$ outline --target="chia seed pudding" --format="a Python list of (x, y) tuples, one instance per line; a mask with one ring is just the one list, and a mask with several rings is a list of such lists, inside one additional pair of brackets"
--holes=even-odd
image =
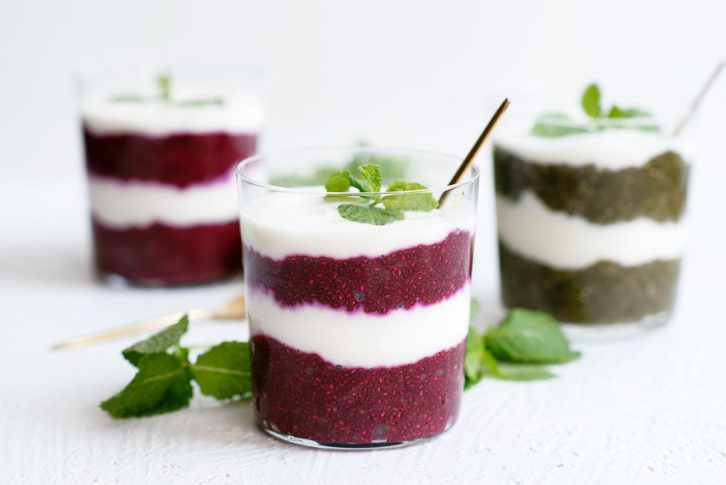
[(109, 92), (92, 93), (84, 102), (82, 116), (85, 155), (88, 178), (96, 269), (101, 275), (143, 285), (179, 285), (205, 283), (234, 275), (241, 271), (239, 229), (236, 204), (234, 165), (255, 152), (261, 121), (261, 109), (258, 101), (242, 93), (229, 93), (210, 104), (186, 102), (200, 97), (199, 93), (180, 90), (174, 101), (150, 97), (142, 101), (117, 99)]
[(661, 323), (669, 317), (674, 305), (684, 239), (683, 225), (689, 169), (678, 140), (654, 132), (636, 129), (613, 128), (599, 131), (547, 138), (528, 133), (512, 133), (495, 141), (494, 162), (502, 297), (505, 305), (546, 311), (561, 321), (574, 324)]
[[(262, 188), (252, 186), (241, 174), (241, 215), (247, 312), (250, 325), (254, 411), (262, 428), (278, 437), (313, 446), (358, 448), (396, 445), (435, 435), (449, 429), (457, 419), (463, 388), (463, 362), (468, 328), (477, 176), (474, 170), (466, 187), (452, 194), (444, 207), (427, 212), (406, 212), (405, 218), (386, 225), (363, 224), (341, 218), (337, 210), (338, 202), (324, 198), (324, 188), (269, 190), (247, 197)], [(450, 160), (452, 173), (458, 159)], [(237, 171), (244, 174), (246, 162)]]

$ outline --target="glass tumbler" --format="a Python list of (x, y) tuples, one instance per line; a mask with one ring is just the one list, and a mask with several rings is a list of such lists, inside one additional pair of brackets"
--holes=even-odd
[(494, 145), (494, 162), (502, 299), (506, 307), (523, 307), (547, 312), (568, 325), (571, 331), (583, 333), (624, 334), (667, 322), (675, 304), (680, 262), (684, 247), (684, 219), (689, 171), (683, 140), (641, 129), (616, 127), (606, 127), (596, 131), (557, 137), (544, 137), (522, 132), (499, 136)]
[[(382, 150), (370, 148), (324, 148), (295, 150), (245, 159), (237, 168), (245, 274), (246, 299), (251, 339), (251, 362), (255, 413), (260, 426), (269, 434), (296, 443), (317, 447), (362, 448), (393, 446), (433, 436), (450, 428), (457, 419), (463, 387), (463, 363), (469, 319), (472, 255), (479, 170), (472, 168), (461, 183), (444, 186), (461, 162), (458, 157), (408, 150)], [(327, 193), (323, 185), (332, 172), (346, 170), (359, 176), (358, 165), (373, 164), (381, 166), (383, 191)], [(387, 211), (402, 200), (436, 203), (444, 192), (449, 193), (445, 204), (431, 210), (406, 210), (377, 224), (364, 222), (348, 213)], [(431, 187), (405, 193), (384, 191), (398, 180), (404, 179)]]
[(111, 68), (81, 75), (81, 116), (91, 215), (96, 271), (106, 280), (153, 286), (186, 285), (210, 282), (237, 274), (241, 271), (239, 229), (236, 204), (234, 165), (255, 152), (263, 117), (261, 97), (243, 81), (231, 77), (198, 76), (198, 71), (163, 71), (119, 70)]

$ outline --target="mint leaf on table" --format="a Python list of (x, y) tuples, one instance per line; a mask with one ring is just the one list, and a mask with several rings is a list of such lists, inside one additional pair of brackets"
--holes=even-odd
[(581, 353), (570, 350), (568, 341), (562, 332), (557, 321), (545, 313), (518, 308), (511, 310), (506, 318), (498, 325), (487, 330), (485, 337), (487, 347), (498, 360), (519, 363), (543, 364), (564, 363), (580, 357)]
[(384, 225), (405, 218), (402, 212), (369, 206), (365, 206), (354, 204), (342, 204), (338, 206), (338, 211), (341, 216), (346, 219), (355, 222), (376, 225)]
[(327, 192), (347, 192), (351, 185), (351, 182), (349, 173), (346, 169), (345, 171), (338, 171), (330, 175), (325, 184), (325, 188)]
[(139, 369), (135, 377), (121, 392), (101, 403), (100, 407), (115, 417), (119, 418), (147, 416), (177, 410), (187, 406), (193, 394), (190, 382), (191, 376), (185, 364), (175, 356), (164, 353), (145, 354), (138, 362)]
[(184, 314), (179, 321), (154, 335), (129, 347), (122, 351), (124, 358), (137, 367), (144, 355), (162, 352), (166, 352), (168, 348), (179, 343), (181, 336), (187, 332), (189, 323), (188, 316)]
[[(382, 202), (386, 208), (390, 210), (407, 211), (430, 211), (438, 207), (438, 203), (430, 192), (425, 193), (393, 195), (387, 195), (382, 198)], [(403, 181), (395, 181), (387, 188), (387, 192), (401, 192), (417, 190), (425, 190), (428, 188), (418, 183), (411, 183)]]
[(541, 312), (519, 309), (512, 309), (507, 316), (499, 325), (492, 327), (484, 334), (479, 333), (471, 326), (466, 341), (466, 350), (464, 366), (465, 390), (487, 376), (502, 380), (525, 381), (548, 379), (556, 376), (542, 364), (558, 364), (568, 362), (579, 357), (581, 353), (570, 350), (568, 341), (561, 331), (557, 322), (548, 315)]
[(557, 377), (544, 366), (532, 364), (517, 364), (502, 362), (497, 362), (496, 371), (487, 373), (501, 380), (518, 381), (524, 381), (543, 380)]
[(581, 101), (582, 107), (586, 114), (594, 118), (600, 117), (601, 113), (601, 107), (600, 103), (601, 95), (599, 86), (596, 84), (590, 84), (584, 92)]
[(228, 399), (238, 396), (247, 397), (251, 396), (251, 378), (250, 369), (249, 346), (247, 342), (223, 342), (198, 357), (195, 364), (191, 366), (192, 375), (198, 384), (202, 393), (220, 399)]

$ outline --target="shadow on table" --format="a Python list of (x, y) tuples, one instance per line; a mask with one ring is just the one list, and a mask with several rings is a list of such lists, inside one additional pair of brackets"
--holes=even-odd
[(75, 285), (90, 286), (96, 283), (95, 275), (92, 269), (88, 249), (84, 247), (77, 247), (70, 245), (58, 245), (50, 243), (46, 246), (37, 246), (0, 248), (0, 278), (12, 281), (58, 285)]

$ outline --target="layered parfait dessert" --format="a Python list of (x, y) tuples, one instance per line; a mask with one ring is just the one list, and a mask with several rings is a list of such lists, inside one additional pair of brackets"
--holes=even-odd
[[(435, 435), (449, 428), (457, 418), (463, 386), (463, 362), (469, 319), (471, 270), (477, 177), (475, 169), (441, 209), (425, 186), (397, 181), (384, 188), (371, 163), (359, 169), (334, 173), (325, 187), (306, 187), (287, 189), (263, 185), (276, 158), (254, 158), (240, 165), (241, 214), (247, 309), (250, 324), (254, 409), (261, 426), (273, 435), (316, 446), (353, 447), (388, 446)], [(413, 153), (414, 167), (435, 166), (445, 181), (456, 168), (457, 158)], [(293, 157), (315, 160), (317, 155), (344, 160), (351, 152), (312, 150)], [(348, 195), (348, 176), (354, 182), (350, 194), (372, 192), (367, 195)], [(400, 191), (419, 189), (411, 195)]]
[(95, 90), (86, 94), (82, 108), (83, 135), (89, 188), (95, 260), (99, 273), (105, 276), (116, 276), (133, 283), (171, 285), (204, 283), (233, 275), (241, 271), (239, 231), (234, 176), (234, 165), (255, 152), (262, 116), (260, 101), (248, 93), (233, 90), (171, 89), (170, 77), (160, 76), (158, 91), (125, 91), (120, 88)]
[(639, 109), (621, 109), (615, 106), (606, 112), (600, 109), (598, 87), (590, 85), (582, 101), (589, 119), (579, 120), (560, 115), (544, 115), (529, 132), (509, 132), (495, 141), (494, 160), (502, 296), (505, 306), (530, 308), (548, 312), (561, 321), (571, 323), (660, 323), (667, 319), (673, 308), (684, 241), (683, 224), (689, 167), (684, 158), (681, 141), (665, 135), (649, 114)]

